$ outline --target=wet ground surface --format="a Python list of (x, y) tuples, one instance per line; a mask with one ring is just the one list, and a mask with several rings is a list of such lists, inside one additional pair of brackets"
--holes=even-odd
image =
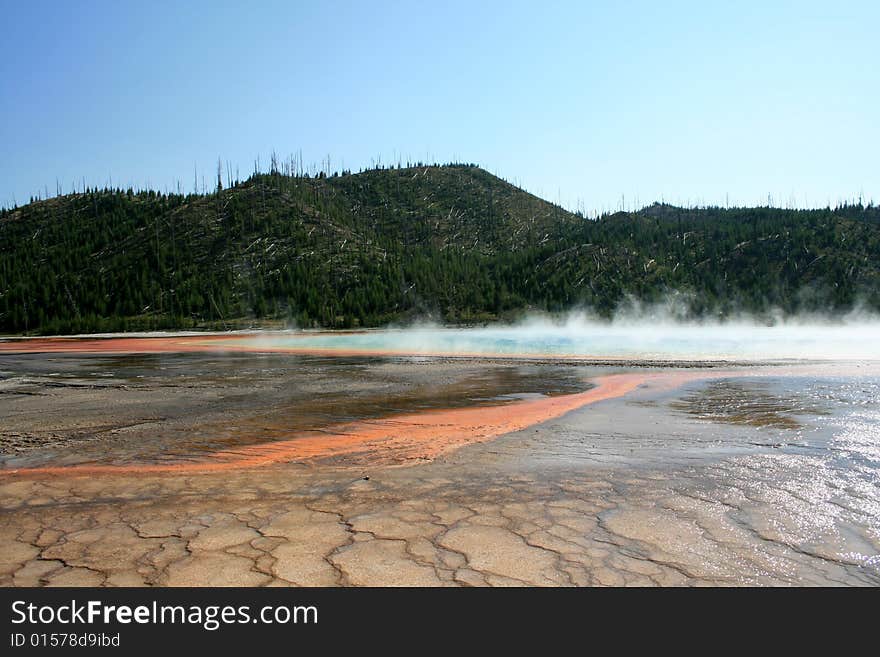
[(0, 460), (7, 468), (53, 463), (150, 461), (193, 457), (205, 452), (276, 441), (341, 423), (427, 410), (499, 405), (525, 399), (579, 392), (590, 388), (589, 377), (599, 371), (592, 367), (507, 363), (467, 363), (425, 359), (388, 359), (373, 357), (319, 357), (271, 354), (193, 354), (146, 354), (85, 356), (70, 354), (0, 354)]
[(870, 367), (774, 368), (688, 372), (633, 368), (643, 382), (619, 396), (596, 401), (517, 431), (451, 451), (419, 465), (396, 468), (360, 455), (194, 474), (23, 475), (10, 469), (50, 463), (150, 463), (176, 449), (177, 460), (209, 455), (232, 439), (238, 446), (284, 439), (277, 427), (301, 427), (484, 404), (514, 414), (523, 402), (579, 394), (628, 368), (421, 360), (196, 355), (108, 358), (3, 356), (0, 360), (0, 429), (7, 461), (0, 478), (0, 581), (4, 585), (751, 585), (880, 585), (880, 373)]

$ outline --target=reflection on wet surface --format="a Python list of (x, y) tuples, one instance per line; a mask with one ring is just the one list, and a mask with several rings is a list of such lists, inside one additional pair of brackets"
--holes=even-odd
[(765, 427), (796, 429), (803, 426), (798, 417), (805, 415), (822, 415), (827, 413), (821, 399), (814, 398), (801, 391), (791, 391), (786, 395), (771, 392), (771, 382), (765, 381), (737, 379), (715, 381), (672, 402), (671, 406), (675, 409), (707, 421)]

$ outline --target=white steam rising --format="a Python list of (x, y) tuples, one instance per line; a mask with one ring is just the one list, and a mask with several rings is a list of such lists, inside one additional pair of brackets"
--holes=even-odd
[(734, 319), (719, 320), (683, 321), (681, 307), (674, 303), (646, 306), (629, 301), (611, 321), (601, 319), (587, 312), (574, 312), (561, 317), (533, 315), (514, 324), (474, 328), (445, 328), (436, 324), (420, 323), (404, 327), (348, 333), (308, 332), (260, 338), (300, 349), (418, 355), (570, 357), (601, 359), (698, 361), (856, 360), (880, 361), (880, 317), (858, 309), (842, 317), (804, 316), (786, 319), (780, 314), (758, 318), (744, 315)]

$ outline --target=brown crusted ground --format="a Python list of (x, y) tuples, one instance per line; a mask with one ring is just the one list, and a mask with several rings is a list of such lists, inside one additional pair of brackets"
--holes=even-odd
[[(724, 372), (665, 372), (606, 375), (589, 391), (490, 407), (429, 411), (335, 426), (327, 433), (223, 451), (193, 462), (32, 469), (0, 474), (0, 585), (248, 585), (488, 585), (877, 584), (876, 574), (841, 536), (823, 533), (850, 513), (857, 526), (871, 526), (870, 501), (840, 487), (827, 501), (822, 490), (804, 490), (824, 481), (809, 457), (765, 451), (699, 468), (645, 470), (596, 467), (556, 473), (526, 467), (509, 471), (492, 467), (499, 461), (516, 463), (517, 453), (555, 447), (551, 437), (572, 431), (572, 453), (589, 456), (593, 447), (583, 443), (578, 407), (631, 394), (642, 384), (655, 391)], [(169, 350), (220, 350), (225, 336), (168, 338), (30, 341), (28, 349), (114, 353)], [(305, 468), (302, 463), (373, 466), (368, 479), (345, 468)], [(639, 440), (658, 431), (644, 426), (631, 429)], [(380, 466), (431, 461), (411, 469)], [(618, 435), (602, 444), (627, 449)], [(862, 552), (877, 553), (866, 534)], [(538, 432), (549, 419), (564, 426)], [(0, 350), (21, 351), (21, 344), (4, 343)], [(532, 426), (528, 440), (513, 432)], [(619, 417), (627, 408), (618, 404), (610, 413)]]

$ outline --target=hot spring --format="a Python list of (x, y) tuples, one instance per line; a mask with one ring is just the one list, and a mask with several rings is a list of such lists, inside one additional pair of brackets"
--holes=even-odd
[(663, 323), (611, 324), (575, 321), (558, 324), (550, 322), (534, 321), (516, 325), (487, 328), (445, 328), (433, 326), (344, 332), (286, 332), (257, 334), (244, 339), (244, 344), (255, 349), (313, 352), (431, 356), (468, 356), (680, 361), (880, 360), (880, 324), (838, 325), (787, 325), (769, 327), (743, 324), (693, 325)]

